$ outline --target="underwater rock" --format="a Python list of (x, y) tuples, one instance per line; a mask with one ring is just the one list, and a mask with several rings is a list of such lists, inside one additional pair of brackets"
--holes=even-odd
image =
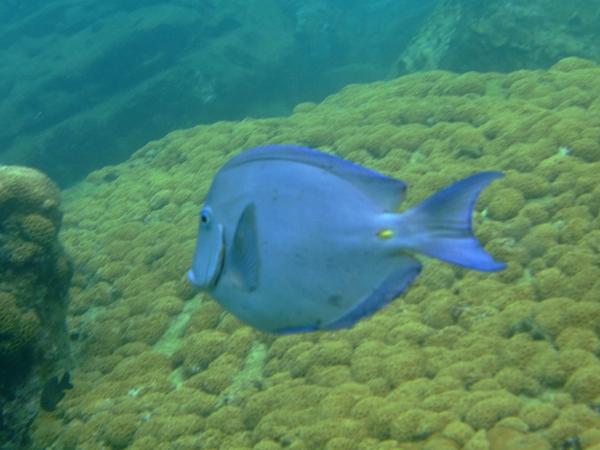
[[(597, 31), (600, 27), (600, 17), (597, 13), (597, 5), (587, 0), (576, 0), (569, 2), (550, 2), (543, 0), (508, 3), (502, 0), (492, 0), (483, 2), (471, 0), (441, 0), (416, 37), (399, 58), (397, 65), (397, 73), (439, 69), (463, 72), (472, 70), (504, 72), (527, 68), (547, 68), (566, 55), (574, 55), (600, 61), (599, 37)], [(581, 150), (588, 152), (590, 158), (597, 158), (597, 151)]]

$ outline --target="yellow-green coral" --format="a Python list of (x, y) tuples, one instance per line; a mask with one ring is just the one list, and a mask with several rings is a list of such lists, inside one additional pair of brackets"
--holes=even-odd
[(567, 380), (566, 387), (576, 401), (587, 403), (594, 401), (600, 394), (600, 363), (596, 363), (579, 369), (573, 373), (569, 379)]
[(42, 173), (32, 168), (16, 166), (0, 166), (0, 205), (5, 208), (10, 205), (18, 209), (35, 207), (43, 211), (50, 211), (56, 208), (60, 202), (60, 195), (58, 189), (50, 179)]
[(202, 332), (189, 335), (183, 342), (181, 347), (175, 357), (178, 360), (183, 364), (184, 372), (188, 377), (200, 372), (207, 368), (211, 362), (224, 352), (227, 334), (217, 331), (211, 331), (207, 330)]
[(21, 225), (22, 231), (26, 239), (30, 240), (45, 247), (47, 247), (53, 244), (57, 233), (57, 229), (52, 221), (41, 215), (37, 214), (28, 214), (21, 219)]
[(34, 344), (40, 330), (40, 323), (36, 313), (32, 310), (23, 309), (18, 306), (14, 295), (8, 293), (0, 292), (0, 359), (5, 365), (17, 364), (23, 352)]
[(35, 243), (15, 239), (5, 244), (3, 250), (7, 254), (9, 263), (15, 266), (24, 266), (31, 263), (35, 260), (41, 257), (44, 253), (44, 249), (39, 245)]
[(502, 418), (518, 414), (520, 407), (520, 400), (516, 397), (506, 393), (500, 392), (498, 394), (482, 400), (475, 404), (469, 411), (466, 417), (466, 421), (477, 430), (483, 428), (487, 429), (491, 427)]
[[(175, 132), (138, 150), (131, 163), (119, 165), (119, 181), (104, 184), (102, 171), (67, 191), (64, 238), (80, 269), (72, 287), (74, 322), (87, 334), (80, 375), (88, 388), (72, 392), (62, 434), (83, 448), (124, 444), (98, 431), (113, 418), (134, 416), (141, 422), (128, 448), (193, 448), (200, 441), (206, 448), (310, 449), (315, 448), (548, 450), (576, 435), (588, 447), (599, 446), (597, 403), (600, 327), (600, 249), (599, 216), (600, 68), (587, 61), (568, 57), (549, 70), (494, 74), (430, 72), (364, 86), (352, 85), (319, 104), (299, 104), (290, 117), (218, 123)], [(203, 293), (196, 296), (184, 279), (197, 234), (197, 211), (217, 170), (227, 159), (248, 146), (276, 142), (295, 142), (319, 147), (409, 182), (404, 209), (454, 180), (479, 170), (501, 170), (508, 176), (484, 191), (475, 209), (474, 230), (489, 251), (509, 265), (503, 273), (485, 275), (426, 260), (421, 278), (399, 299), (351, 329), (330, 333), (283, 336), (264, 335), (244, 326)], [(167, 335), (176, 329), (171, 355), (157, 353)], [(55, 433), (36, 433), (36, 446), (51, 447)], [(246, 383), (238, 382), (251, 364), (255, 373)], [(255, 347), (264, 348), (263, 358), (252, 360)]]
[(524, 406), (520, 412), (520, 416), (527, 424), (531, 430), (535, 430), (549, 426), (559, 414), (559, 410), (551, 404), (539, 403), (533, 403)]
[(523, 194), (518, 190), (511, 187), (498, 190), (488, 207), (488, 211), (491, 217), (497, 220), (507, 220), (516, 216), (526, 203)]
[(113, 449), (122, 449), (127, 448), (134, 438), (134, 434), (139, 426), (139, 418), (133, 414), (122, 414), (109, 419), (102, 429), (102, 436), (105, 442)]

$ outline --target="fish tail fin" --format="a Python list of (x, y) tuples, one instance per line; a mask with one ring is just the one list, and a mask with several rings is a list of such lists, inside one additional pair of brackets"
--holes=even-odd
[(65, 389), (71, 389), (74, 387), (73, 386), (70, 380), (70, 372), (66, 371), (63, 375), (59, 383), (60, 388)]
[(481, 271), (496, 271), (505, 268), (505, 263), (495, 261), (492, 255), (488, 254), (472, 232), (472, 213), (480, 192), (490, 183), (503, 175), (499, 172), (480, 172), (458, 181), (434, 194), (415, 207), (404, 214), (403, 221), (407, 220), (412, 228), (419, 229), (419, 237), (412, 244), (414, 250), (450, 263)]

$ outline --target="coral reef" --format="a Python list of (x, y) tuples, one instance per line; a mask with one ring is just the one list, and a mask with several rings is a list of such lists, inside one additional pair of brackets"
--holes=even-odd
[[(69, 324), (77, 338), (80, 366), (74, 373), (75, 387), (53, 413), (39, 416), (32, 425), (35, 448), (276, 449), (522, 449), (597, 448), (600, 444), (600, 302), (600, 205), (598, 198), (600, 131), (600, 68), (588, 61), (567, 57), (548, 70), (458, 74), (435, 70), (368, 85), (351, 85), (319, 104), (302, 103), (290, 117), (215, 123), (174, 132), (141, 148), (127, 163), (101, 169), (64, 193), (65, 215), (62, 238), (77, 262)], [(277, 336), (261, 334), (243, 325), (203, 294), (195, 295), (184, 282), (196, 239), (198, 209), (216, 171), (232, 155), (255, 144), (293, 142), (317, 146), (409, 182), (405, 209), (442, 186), (478, 170), (503, 170), (507, 175), (484, 192), (476, 208), (474, 230), (491, 253), (508, 263), (507, 271), (484, 275), (426, 259), (422, 276), (401, 298), (349, 330), (303, 335)]]
[(28, 440), (28, 427), (39, 410), (40, 397), (44, 383), (56, 373), (68, 367), (68, 338), (65, 326), (67, 303), (67, 294), (72, 272), (71, 264), (57, 239), (62, 216), (58, 189), (44, 174), (30, 168), (14, 166), (0, 166), (0, 448), (5, 449), (17, 448)]

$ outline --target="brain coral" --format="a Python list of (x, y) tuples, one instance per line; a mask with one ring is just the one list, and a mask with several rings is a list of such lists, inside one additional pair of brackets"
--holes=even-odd
[(6, 207), (9, 203), (12, 207), (23, 208), (27, 208), (33, 206), (40, 207), (44, 210), (51, 210), (57, 207), (60, 202), (60, 194), (58, 189), (54, 183), (44, 174), (32, 168), (17, 166), (0, 166), (0, 205)]
[[(600, 340), (600, 208), (598, 180), (600, 169), (600, 68), (590, 62), (568, 57), (547, 71), (455, 74), (441, 71), (420, 73), (368, 85), (351, 85), (318, 104), (301, 104), (290, 117), (215, 123), (175, 132), (143, 147), (128, 162), (90, 175), (85, 182), (66, 191), (64, 239), (79, 268), (72, 291), (76, 306), (68, 320), (81, 338), (77, 376), (84, 388), (76, 390), (54, 416), (34, 423), (37, 448), (58, 447), (53, 426), (78, 437), (78, 448), (127, 448), (318, 449), (509, 449), (594, 448), (600, 444), (599, 344)], [(405, 208), (444, 185), (478, 170), (502, 170), (508, 175), (485, 191), (476, 207), (474, 228), (490, 251), (510, 263), (507, 272), (485, 275), (426, 260), (423, 275), (403, 297), (348, 331), (290, 336), (268, 336), (246, 328), (203, 294), (195, 295), (183, 281), (195, 243), (198, 209), (216, 171), (232, 155), (255, 144), (293, 142), (322, 148), (409, 182)], [(265, 348), (259, 358), (252, 349)], [(131, 422), (142, 424), (133, 433)]]
[(18, 364), (20, 358), (25, 350), (31, 347), (35, 341), (40, 329), (40, 323), (35, 313), (29, 310), (22, 310), (17, 304), (14, 295), (8, 293), (0, 292), (0, 361), (4, 364)]
[(53, 222), (44, 216), (37, 214), (28, 214), (21, 218), (21, 227), (25, 238), (44, 247), (48, 247), (54, 243), (57, 232), (57, 228)]

